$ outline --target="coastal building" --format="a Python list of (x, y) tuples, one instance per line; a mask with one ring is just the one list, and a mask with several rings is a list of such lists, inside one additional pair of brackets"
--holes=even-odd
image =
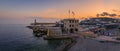
[(104, 22), (102, 23), (107, 23), (105, 22), (110, 23), (117, 22), (118, 20), (118, 19), (105, 17), (101, 17), (97, 18), (90, 18), (91, 21), (101, 21), (101, 23)]
[(120, 21), (118, 19), (105, 17), (100, 17), (98, 18), (92, 18), (86, 19), (80, 22), (80, 25), (101, 25), (113, 23), (119, 23)]
[(118, 19), (114, 22), (116, 22), (120, 23), (120, 18), (116, 18)]
[(63, 19), (63, 21), (62, 19), (63, 25), (64, 30), (68, 33), (77, 33), (79, 28), (79, 20), (74, 18), (69, 19), (71, 18), (67, 19)]
[[(96, 18), (92, 18), (86, 19), (80, 22), (80, 24), (85, 30), (84, 26), (88, 28), (85, 29), (88, 29), (93, 32), (96, 34), (100, 35), (109, 36), (116, 36), (120, 35), (119, 32), (118, 27), (120, 26), (119, 22), (120, 24), (120, 20), (115, 18), (102, 17), (98, 17)], [(89, 29), (91, 27), (95, 27), (96, 25), (97, 29)]]

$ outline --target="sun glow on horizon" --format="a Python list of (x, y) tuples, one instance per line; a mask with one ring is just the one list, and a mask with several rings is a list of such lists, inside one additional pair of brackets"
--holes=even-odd
[[(65, 18), (69, 18), (68, 10), (70, 9), (71, 11), (75, 12), (75, 16), (74, 16), (75, 18), (84, 19), (82, 18), (96, 17), (96, 13), (97, 14), (104, 12), (113, 13), (120, 14), (119, 11), (117, 12), (112, 11), (114, 10), (120, 10), (119, 8), (120, 3), (119, 5), (120, 0), (108, 0), (110, 1), (106, 0), (68, 0), (70, 1), (66, 0), (54, 0), (48, 1), (50, 0), (42, 1), (37, 1), (37, 0), (33, 2), (33, 0), (29, 1), (26, 1), (22, 0), (18, 2), (19, 1), (15, 1), (11, 2), (13, 0), (9, 1), (9, 0), (7, 1), (1, 1), (0, 4), (1, 9), (0, 10), (0, 17), (33, 17), (35, 16), (47, 18), (59, 18), (61, 19)], [(23, 3), (25, 4), (20, 4)]]

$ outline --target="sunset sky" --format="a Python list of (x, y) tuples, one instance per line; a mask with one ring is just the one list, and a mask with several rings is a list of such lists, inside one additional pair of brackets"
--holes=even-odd
[[(35, 16), (45, 18), (68, 18), (68, 10), (74, 11), (75, 13), (75, 18), (80, 18), (85, 17), (94, 16), (98, 13), (107, 12), (111, 13), (115, 13), (119, 14), (120, 6), (120, 0), (0, 0), (0, 18), (18, 18), (23, 17), (21, 18), (28, 17), (33, 17)], [(111, 10), (118, 10), (118, 12), (114, 12)]]

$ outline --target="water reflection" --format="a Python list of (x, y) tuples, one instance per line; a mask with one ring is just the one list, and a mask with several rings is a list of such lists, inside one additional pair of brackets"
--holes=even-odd
[[(60, 46), (67, 40), (45, 40), (43, 41), (47, 41), (47, 45), (52, 49), (57, 50), (55, 49), (60, 47), (58, 46)], [(38, 38), (40, 37), (44, 39), (44, 38), (42, 37), (47, 35), (46, 31), (42, 31), (36, 32), (33, 31), (33, 35)]]
[(48, 40), (48, 45), (53, 48), (55, 48), (59, 47), (62, 43), (63, 40)]

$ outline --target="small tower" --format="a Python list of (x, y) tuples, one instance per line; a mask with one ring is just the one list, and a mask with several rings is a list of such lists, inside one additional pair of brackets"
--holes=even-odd
[(34, 21), (34, 25), (36, 25), (37, 21), (36, 23), (36, 18)]

